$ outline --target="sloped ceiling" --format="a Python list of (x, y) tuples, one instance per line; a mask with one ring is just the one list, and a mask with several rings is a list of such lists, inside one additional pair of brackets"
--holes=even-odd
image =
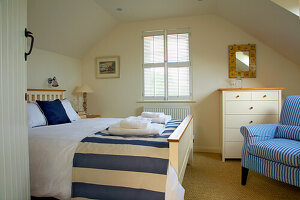
[(35, 47), (42, 49), (77, 58), (80, 58), (102, 38), (106, 34), (117, 24), (117, 21), (93, 0), (28, 0), (28, 29), (33, 32), (35, 37)]
[[(126, 23), (132, 21), (155, 19), (161, 18), (186, 16), (206, 14), (215, 14), (220, 15), (250, 34), (259, 39), (290, 60), (300, 66), (300, 21), (298, 17), (270, 0), (162, 0), (75, 0), (28, 0), (28, 27), (34, 34), (36, 38), (35, 47), (77, 58), (81, 58), (86, 53), (119, 23)], [(118, 11), (119, 7), (123, 11)]]
[(245, 31), (263, 42), (295, 63), (300, 66), (300, 21), (297, 15), (290, 12), (269, 0), (227, 0), (225, 1), (219, 0), (217, 4), (218, 8), (218, 14), (225, 18)]
[(288, 10), (296, 15), (300, 16), (300, 1), (298, 0), (270, 0), (282, 7)]

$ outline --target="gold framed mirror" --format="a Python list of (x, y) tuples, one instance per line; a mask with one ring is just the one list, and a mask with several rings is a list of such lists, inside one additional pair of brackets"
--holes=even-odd
[(238, 75), (242, 78), (256, 78), (256, 45), (254, 44), (248, 44), (246, 45), (229, 45), (229, 78), (236, 78)]

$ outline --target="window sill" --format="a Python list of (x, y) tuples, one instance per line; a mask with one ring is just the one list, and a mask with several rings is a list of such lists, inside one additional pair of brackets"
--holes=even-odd
[(141, 100), (139, 101), (135, 102), (137, 103), (196, 103), (196, 101), (190, 100)]

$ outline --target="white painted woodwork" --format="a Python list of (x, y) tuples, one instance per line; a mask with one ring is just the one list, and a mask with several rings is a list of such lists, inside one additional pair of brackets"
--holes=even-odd
[(144, 106), (143, 111), (146, 112), (162, 112), (167, 115), (171, 115), (172, 117), (172, 119), (183, 119), (190, 114), (190, 106), (165, 106), (161, 105), (157, 106), (158, 105), (155, 105), (151, 106)]
[(187, 164), (192, 164), (193, 156), (193, 119), (190, 120), (192, 121), (188, 124), (179, 140), (180, 141), (169, 141), (169, 159), (172, 166), (175, 170), (177, 173), (180, 183), (182, 183)]
[(33, 102), (37, 100), (46, 101), (58, 99), (63, 100), (65, 95), (65, 90), (52, 90), (54, 91), (48, 90), (42, 90), (44, 89), (39, 90), (31, 91), (31, 89), (28, 89), (27, 95), (27, 102)]
[(279, 95), (277, 91), (258, 91), (252, 94), (252, 100), (265, 101), (266, 101), (270, 100), (275, 101), (278, 99), (278, 95)]
[(225, 104), (225, 109), (226, 114), (249, 114), (247, 115), (256, 114), (277, 114), (278, 112), (278, 108), (277, 106), (278, 102), (276, 101), (226, 101)]
[(237, 100), (235, 101), (244, 100), (251, 100), (252, 93), (250, 92), (236, 92), (232, 91), (234, 92), (225, 93), (224, 96), (225, 94), (225, 99), (228, 100)]
[(240, 142), (230, 141), (228, 142), (224, 142), (224, 155), (226, 155), (226, 158), (241, 158), (241, 154), (243, 142)]
[(26, 104), (25, 100), (26, 84), (26, 62), (24, 61), (25, 45), (25, 38), (24, 33), (27, 21), (27, 0), (0, 0), (0, 50), (1, 54), (0, 61), (0, 148), (0, 199), (5, 200), (30, 199), (29, 169), (28, 140), (26, 117)]
[(240, 134), (240, 129), (238, 128), (226, 128), (225, 130), (224, 139), (225, 143), (226, 141), (228, 142), (232, 141), (233, 142), (239, 142), (243, 141), (243, 137), (241, 133)]
[(222, 125), (221, 129), (222, 133), (222, 160), (233, 158), (241, 158), (241, 152), (244, 138), (240, 132), (240, 127), (245, 125), (260, 124), (275, 124), (279, 122), (280, 113), (281, 109), (281, 90), (256, 90), (228, 90), (222, 91), (221, 100), (221, 104), (222, 110), (221, 114), (222, 120)]
[(279, 118), (278, 114), (270, 115), (232, 115), (226, 114), (224, 117), (224, 128), (239, 128), (244, 125), (259, 124), (268, 124), (277, 123)]

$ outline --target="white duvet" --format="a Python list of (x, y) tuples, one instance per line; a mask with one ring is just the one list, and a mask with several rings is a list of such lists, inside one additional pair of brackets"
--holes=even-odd
[[(42, 197), (54, 197), (60, 199), (70, 199), (71, 195), (72, 169), (72, 164), (73, 158), (77, 145), (84, 137), (105, 129), (112, 124), (118, 123), (121, 119), (113, 118), (97, 118), (93, 119), (83, 119), (72, 123), (66, 124), (29, 128), (29, 148), (30, 170), (31, 192), (31, 196)], [(177, 175), (174, 169), (169, 165), (167, 178), (166, 191), (166, 200), (177, 199), (184, 199), (184, 190), (178, 181)]]

